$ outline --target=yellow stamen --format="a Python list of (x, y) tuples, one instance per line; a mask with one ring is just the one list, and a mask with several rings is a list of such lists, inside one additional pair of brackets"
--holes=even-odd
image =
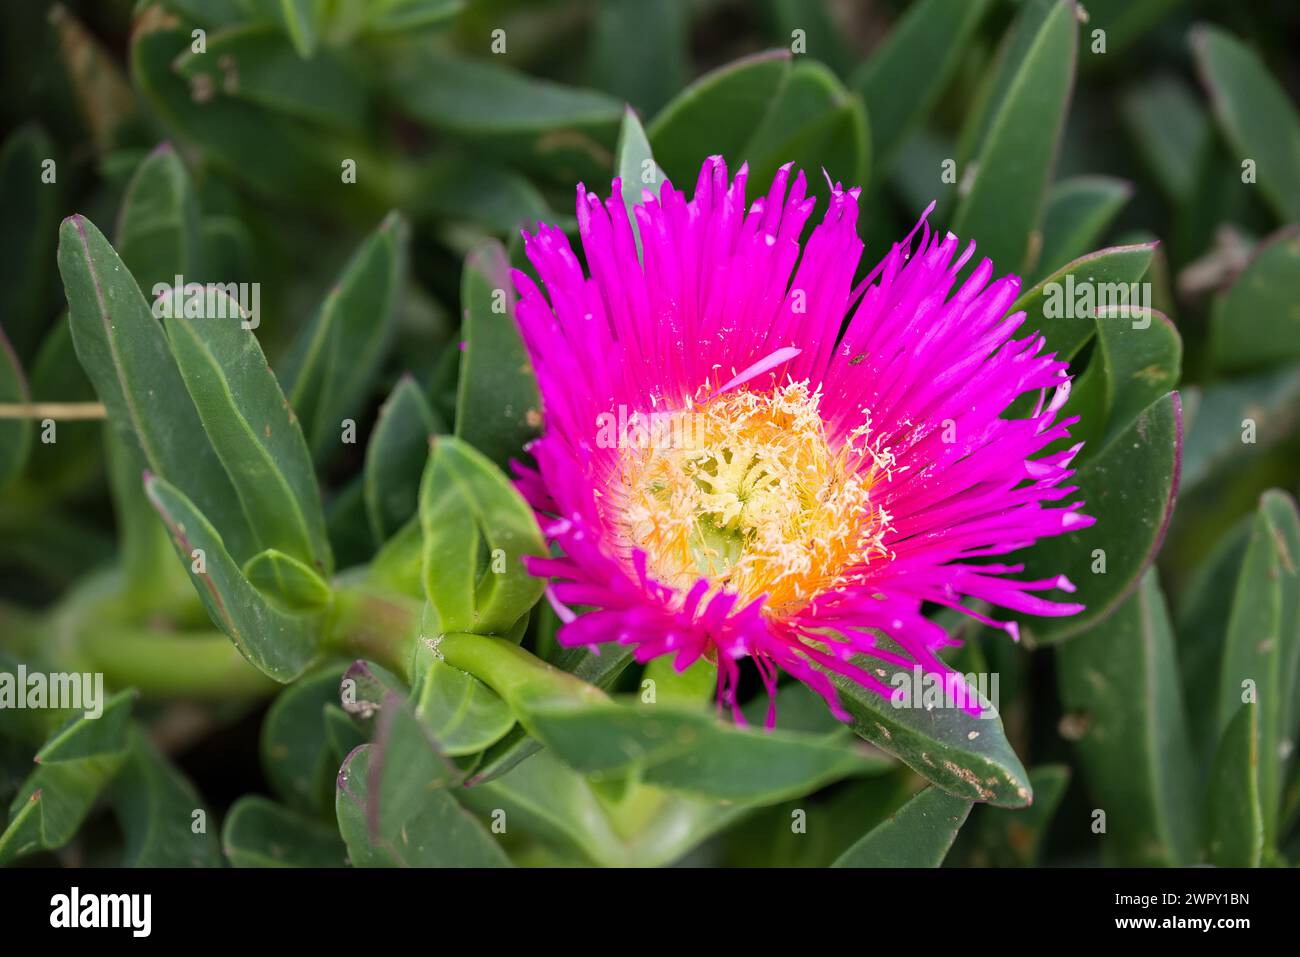
[(684, 591), (703, 575), (712, 582), (711, 592), (731, 591), (746, 601), (766, 594), (765, 608), (772, 614), (792, 613), (820, 592), (843, 583), (868, 562), (887, 553), (882, 543), (890, 517), (871, 502), (871, 489), (894, 465), (891, 454), (870, 441), (869, 415), (838, 449), (831, 449), (819, 408), (821, 393), (811, 391), (807, 382), (793, 382), (769, 392), (733, 391), (677, 414), (669, 441), (652, 430), (648, 440), (624, 451), (621, 485), (605, 503), (626, 547), (645, 550), (651, 577)]

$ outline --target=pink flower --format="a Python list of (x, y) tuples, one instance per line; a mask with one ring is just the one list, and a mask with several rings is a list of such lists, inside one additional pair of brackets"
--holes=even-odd
[[(782, 669), (823, 695), (837, 717), (847, 721), (828, 671), (889, 696), (870, 659), (948, 674), (936, 652), (954, 640), (921, 613), (924, 601), (960, 609), (963, 598), (1034, 615), (1070, 615), (1082, 608), (1036, 595), (1050, 589), (1074, 590), (1065, 577), (1017, 581), (1022, 566), (997, 560), (1040, 539), (1091, 524), (1067, 483), (1078, 446), (1061, 449), (1075, 418), (1056, 418), (1070, 391), (1065, 362), (1045, 353), (1041, 335), (1013, 338), (1025, 314), (1006, 315), (1021, 286), (1013, 275), (991, 281), (994, 266), (985, 258), (959, 287), (956, 278), (975, 250), (931, 233), (924, 219), (861, 283), (853, 283), (863, 248), (856, 231), (858, 190), (833, 186), (828, 213), (801, 246), (800, 239), (814, 206), (802, 174), (782, 167), (768, 194), (745, 209), (746, 166), (731, 181), (720, 156), (705, 162), (692, 200), (668, 184), (634, 208), (644, 265), (615, 179), (610, 200), (578, 188), (577, 214), (587, 272), (558, 228), (541, 225), (525, 246), (543, 287), (516, 270), (517, 318), (543, 394), (544, 433), (530, 448), (537, 468), (517, 465), (521, 485), (557, 555), (529, 561), (531, 573), (551, 579), (547, 594), (563, 622), (557, 638), (565, 645), (630, 644), (639, 662), (670, 654), (679, 672), (703, 656), (718, 665), (718, 699), (737, 715), (738, 659), (751, 658), (771, 693)], [(1016, 397), (1035, 392), (1036, 405), (1027, 418), (1001, 418)], [(965, 612), (1016, 637), (1016, 625)]]

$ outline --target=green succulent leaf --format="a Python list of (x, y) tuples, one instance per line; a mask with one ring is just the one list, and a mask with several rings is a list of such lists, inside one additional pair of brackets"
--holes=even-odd
[(650, 17), (640, 0), (608, 0), (598, 6), (592, 28), (590, 75), (594, 87), (607, 92), (648, 114), (658, 110), (684, 85), (687, 74), (690, 5), (684, 0), (661, 0)]
[(1058, 181), (1050, 188), (1043, 217), (1041, 251), (1037, 258), (1036, 274), (1041, 276), (1073, 261), (1095, 247), (1103, 234), (1133, 194), (1133, 185), (1126, 181), (1106, 176), (1080, 176)]
[(855, 746), (843, 728), (815, 733), (776, 730), (765, 733), (722, 722), (707, 714), (660, 705), (633, 706), (611, 699), (595, 687), (550, 666), (503, 639), (449, 633), (439, 644), (449, 663), (470, 671), (500, 694), (526, 730), (576, 771), (609, 778), (634, 770), (642, 782), (657, 787), (727, 800), (760, 803), (775, 801), (852, 774), (883, 770), (890, 763)]
[(1210, 121), (1203, 107), (1189, 86), (1172, 77), (1163, 76), (1128, 93), (1121, 101), (1121, 116), (1142, 157), (1169, 198), (1181, 205), (1190, 197), (1195, 186), (1196, 163), (1208, 150), (1211, 133)]
[(565, 86), (531, 77), (497, 64), (425, 48), (395, 60), (389, 83), (394, 100), (417, 121), (480, 145), (524, 167), (538, 170), (570, 184), (585, 177), (604, 178), (612, 168), (612, 149), (623, 104), (601, 92)]
[(202, 318), (190, 319), (185, 299), (196, 294), (173, 290), (170, 309), (164, 309), (166, 331), (183, 379), (209, 437), (236, 490), (251, 527), (263, 549), (277, 549), (326, 576), (332, 572), (333, 563), (310, 454), (295, 415), (269, 367), (249, 321), (236, 303), (215, 287), (207, 287)]
[(428, 442), (431, 435), (445, 433), (446, 429), (412, 376), (404, 375), (380, 410), (379, 417), (367, 447), (364, 471), (364, 492), (367, 515), (376, 542), (385, 542), (416, 514), (421, 475), (428, 456)]
[(336, 828), (308, 817), (260, 796), (252, 795), (240, 798), (231, 808), (224, 822), (221, 841), (223, 853), (232, 866), (266, 868), (297, 867), (318, 868), (344, 866), (347, 852)]
[(1027, 577), (1043, 577), (1064, 574), (1077, 590), (1069, 599), (1085, 606), (1078, 614), (1057, 618), (1032, 618), (1024, 624), (1026, 638), (1037, 644), (1056, 642), (1080, 633), (1105, 620), (1135, 589), (1163, 541), (1177, 490), (1182, 441), (1182, 414), (1178, 392), (1163, 394), (1143, 409), (1123, 431), (1080, 466), (1072, 480), (1080, 489), (1074, 494), (1085, 503), (1084, 512), (1097, 518), (1094, 525), (1044, 540), (1024, 554)]
[[(1027, 773), (1006, 738), (1000, 718), (990, 702), (982, 701), (982, 715), (973, 715), (959, 707), (923, 707), (900, 697), (900, 705), (839, 675), (832, 675), (843, 707), (851, 715), (853, 732), (885, 751), (890, 752), (943, 791), (964, 799), (1013, 808), (1027, 806), (1033, 798)], [(886, 685), (897, 689), (912, 678), (915, 672), (899, 666), (873, 660), (859, 663), (875, 672)]]
[(1147, 571), (1138, 590), (1105, 623), (1062, 644), (1057, 652), (1057, 674), (1063, 704), (1082, 733), (1075, 744), (1086, 773), (1088, 788), (1100, 808), (1109, 810), (1104, 847), (1113, 860), (1126, 865), (1184, 866), (1193, 862), (1196, 826), (1193, 769), (1182, 690), (1179, 684), (1172, 630), (1155, 572)]
[(1190, 42), (1203, 82), (1210, 94), (1210, 101), (1219, 124), (1234, 148), (1236, 164), (1248, 161), (1255, 165), (1261, 189), (1281, 220), (1293, 223), (1300, 219), (1300, 191), (1295, 188), (1300, 179), (1300, 114), (1283, 88), (1270, 74), (1256, 53), (1239, 40), (1220, 28), (1203, 25), (1191, 31)]
[(849, 85), (863, 97), (871, 124), (876, 156), (876, 179), (881, 181), (891, 170), (904, 142), (930, 110), (952, 77), (962, 51), (991, 5), (989, 0), (922, 0), (908, 8), (883, 42), (853, 75)]
[(54, 146), (48, 135), (37, 126), (24, 126), (7, 137), (0, 149), (0, 207), (6, 211), (0, 225), (0, 287), (6, 290), (4, 327), (22, 355), (38, 342), (46, 319), (44, 309), (47, 303), (47, 274), (41, 267), (58, 228), (59, 186), (41, 181), (47, 165), (56, 161)]
[(210, 813), (192, 783), (157, 751), (141, 728), (131, 728), (128, 753), (112, 785), (111, 800), (125, 839), (124, 867), (212, 867), (221, 864), (216, 833), (207, 831)]
[(347, 63), (328, 49), (317, 50), (309, 59), (299, 55), (277, 28), (253, 24), (209, 35), (204, 52), (185, 51), (176, 61), (174, 70), (205, 96), (233, 96), (270, 110), (324, 126), (360, 131), (366, 118), (365, 88)]
[(1300, 660), (1300, 515), (1291, 496), (1272, 489), (1261, 497), (1237, 579), (1228, 623), (1219, 682), (1217, 730), (1221, 739), (1244, 702), (1258, 702), (1258, 773), (1266, 844), (1273, 848), (1278, 838), (1278, 817), (1285, 760), (1295, 746), (1294, 698)]
[(963, 866), (986, 867), (1031, 867), (1039, 865), (1043, 841), (1064, 795), (1071, 776), (1070, 768), (1063, 764), (1035, 766), (1029, 773), (1035, 802), (1027, 808), (1010, 810), (986, 806), (975, 809), (969, 822), (962, 831), (948, 860)]
[(636, 243), (639, 257), (641, 254), (641, 242), (638, 223), (633, 208), (643, 203), (643, 195), (647, 191), (657, 198), (665, 178), (663, 170), (655, 162), (648, 138), (637, 116), (629, 106), (624, 115), (616, 148), (615, 171), (620, 180), (621, 191)]
[(441, 786), (430, 786), (418, 768), (393, 763), (390, 773), (394, 775), (393, 790), (407, 793), (411, 799), (398, 808), (374, 808), (375, 794), (371, 781), (376, 758), (374, 745), (362, 745), (351, 754), (339, 772), (336, 811), (340, 828), (352, 865), (359, 867), (394, 866), (436, 867), (510, 867), (510, 861), (494, 837)]
[(274, 605), (246, 579), (225, 546), (223, 537), (182, 491), (156, 475), (146, 477), (146, 493), (167, 526), (180, 559), (185, 564), (214, 624), (223, 630), (249, 662), (276, 681), (289, 682), (303, 673), (314, 659), (317, 650), (312, 623), (306, 616), (289, 614)]
[(480, 453), (456, 438), (440, 438), (433, 442), (421, 485), (419, 508), (423, 539), (422, 572), (426, 595), (435, 613), (435, 631), (470, 631), (483, 634), (505, 635), (539, 600), (545, 583), (527, 573), (522, 561), (525, 556), (543, 557), (546, 553), (533, 512), (499, 470)]
[(972, 802), (952, 795), (937, 787), (931, 786), (920, 792), (887, 820), (873, 828), (834, 862), (833, 867), (939, 867), (972, 809)]
[(243, 574), (257, 588), (295, 610), (318, 610), (327, 606), (332, 598), (332, 591), (328, 582), (316, 571), (299, 560), (276, 549), (268, 549), (255, 555), (244, 565)]
[(188, 171), (170, 144), (164, 143), (151, 152), (139, 165), (127, 186), (116, 229), (116, 249), (141, 289), (149, 291), (152, 301), (157, 299), (160, 287), (170, 288), (180, 275), (186, 283), (203, 279), (203, 242), (199, 205)]
[(326, 726), (325, 710), (327, 706), (340, 704), (340, 684), (346, 669), (337, 664), (307, 674), (280, 693), (268, 711), (261, 728), (260, 749), (263, 770), (274, 792), (293, 810), (315, 815), (325, 812), (332, 806), (335, 776), (338, 764)]
[[(131, 708), (134, 696), (130, 691), (120, 693), (105, 703), (103, 716), (92, 717), (87, 713), (73, 714), (37, 754), (38, 766), (24, 781), (10, 804), (7, 827), (0, 834), (0, 865), (41, 850), (60, 849), (73, 838), (97, 801), (116, 775), (127, 754), (129, 724), (123, 717)], [(100, 717), (108, 719), (103, 725), (99, 724)]]
[(409, 227), (400, 214), (390, 213), (352, 256), (312, 320), (294, 343), (279, 370), (280, 379), (315, 461), (320, 464), (339, 450), (344, 420), (357, 417), (393, 334), (398, 298), (406, 277)]
[(205, 513), (220, 517), (224, 539), (233, 555), (244, 559), (253, 553), (252, 538), (236, 493), (212, 446), (185, 385), (162, 328), (121, 259), (94, 225), (79, 215), (65, 221), (60, 231), (59, 264), (69, 304), (73, 340), (79, 358), (124, 443), (138, 452), (147, 467), (185, 491)]
[(746, 159), (745, 150), (750, 139), (779, 97), (791, 71), (791, 53), (783, 48), (743, 58), (704, 75), (680, 93), (658, 113), (647, 129), (654, 156), (671, 181), (683, 188), (692, 187), (704, 156), (722, 154), (733, 170)]
[(541, 404), (537, 384), (514, 317), (515, 309), (514, 289), (504, 248), (494, 241), (475, 250), (467, 257), (462, 275), (461, 300), (464, 316), (462, 334), (464, 341), (459, 378), (455, 435), (472, 445), (501, 469), (508, 469), (510, 459), (522, 457), (524, 445), (539, 433)]
[(980, 255), (989, 257), (1003, 269), (1014, 271), (1033, 265), (1032, 234), (1039, 229), (1048, 186), (1063, 129), (1075, 68), (1077, 36), (1076, 10), (1073, 0), (1030, 0), (1021, 16), (1036, 22), (1037, 30), (1014, 70), (991, 118), (979, 151), (973, 158), (973, 179), (957, 206), (952, 225), (954, 233), (977, 242)]
[(1206, 851), (1209, 862), (1219, 867), (1256, 867), (1260, 865), (1265, 845), (1265, 825), (1261, 784), (1261, 745), (1260, 708), (1254, 701), (1241, 704), (1224, 729), (1210, 772), (1207, 806)]
[(486, 749), (506, 735), (515, 724), (514, 715), (498, 695), (476, 678), (439, 660), (432, 660), (413, 692), (415, 713), (431, 732), (442, 753), (452, 757), (476, 754)]
[(860, 98), (848, 91), (829, 68), (815, 61), (801, 61), (792, 66), (778, 96), (739, 156), (750, 163), (752, 189), (758, 195), (766, 191), (779, 167), (790, 162), (807, 174), (811, 192), (825, 195), (826, 188), (822, 170), (834, 182), (842, 182), (846, 188), (861, 186), (869, 180), (870, 140), (866, 111)]
[(1228, 289), (1216, 299), (1212, 307), (1210, 348), (1215, 367), (1227, 372), (1253, 371), (1293, 363), (1300, 358), (1300, 227), (1290, 226), (1257, 246), (1248, 264)]

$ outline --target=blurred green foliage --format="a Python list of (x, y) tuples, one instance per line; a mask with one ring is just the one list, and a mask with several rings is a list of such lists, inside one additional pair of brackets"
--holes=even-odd
[[(70, 711), (0, 711), (0, 862), (274, 866), (708, 863), (763, 865), (1287, 864), (1299, 860), (1300, 525), (1293, 496), (1300, 481), (1300, 68), (1287, 41), (1300, 33), (1300, 11), (1285, 0), (1226, 5), (1192, 0), (862, 0), (111, 0), (7, 3), (1, 12), (0, 404), (102, 402), (109, 418), (0, 417), (0, 669), (102, 671), (112, 694), (97, 721)], [(556, 616), (517, 561), (544, 548), (504, 470), (538, 428), (537, 391), (512, 322), (506, 269), (524, 266), (519, 231), (541, 219), (574, 232), (573, 186), (624, 177), (624, 200), (637, 202), (647, 168), (688, 189), (704, 156), (749, 162), (754, 196), (786, 161), (862, 189), (864, 272), (936, 201), (932, 224), (952, 228), (1025, 282), (1017, 307), (1072, 366), (1081, 493), (1098, 523), (1025, 554), (1029, 572), (1070, 575), (1089, 611), (1073, 619), (1023, 619), (1024, 642), (940, 617), (967, 641), (952, 663), (1001, 676), (1000, 720), (896, 709), (868, 694), (845, 693), (852, 726), (839, 725), (802, 686), (782, 686), (774, 734), (720, 724), (705, 709), (715, 675), (706, 662), (686, 673), (555, 645)], [(1053, 298), (1069, 283), (1142, 283), (1155, 306), (1144, 324), (1109, 313), (1063, 319)], [(247, 326), (156, 319), (158, 296), (175, 278), (223, 285)]]

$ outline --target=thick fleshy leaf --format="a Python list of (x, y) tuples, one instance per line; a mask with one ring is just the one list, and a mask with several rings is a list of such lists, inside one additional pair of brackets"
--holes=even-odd
[(78, 356), (119, 435), (140, 454), (147, 467), (181, 489), (203, 512), (217, 517), (222, 522), (222, 537), (232, 555), (244, 560), (254, 551), (252, 535), (234, 489), (210, 442), (184, 384), (162, 328), (124, 264), (94, 225), (79, 215), (65, 221), (60, 231), (59, 264), (69, 304), (73, 340)]
[(336, 829), (260, 796), (252, 795), (238, 799), (225, 818), (221, 839), (222, 850), (233, 867), (342, 867), (346, 860), (346, 849)]
[(668, 103), (649, 125), (647, 131), (656, 159), (671, 181), (680, 188), (689, 189), (693, 184), (703, 158), (710, 155), (723, 155), (733, 170), (749, 157), (742, 155), (754, 132), (766, 116), (782, 90), (790, 72), (791, 52), (782, 49), (749, 56), (715, 70), (698, 79)]
[(1096, 331), (1095, 322), (1089, 322), (1101, 297), (1111, 302), (1143, 278), (1150, 266), (1154, 248), (1151, 244), (1107, 248), (1081, 257), (1054, 272), (1023, 293), (1011, 307), (1010, 312), (1025, 310), (1024, 330), (1040, 332), (1047, 339), (1047, 350), (1064, 359), (1073, 358)]
[(1190, 40), (1201, 76), (1220, 126), (1233, 146), (1237, 165), (1249, 160), (1254, 166), (1260, 188), (1281, 219), (1290, 222), (1300, 221), (1300, 191), (1295, 187), (1300, 180), (1300, 114), (1279, 82), (1272, 77), (1256, 53), (1238, 39), (1218, 27), (1203, 25), (1193, 30)]
[(1300, 518), (1293, 498), (1275, 489), (1262, 495), (1236, 583), (1223, 652), (1218, 694), (1218, 730), (1221, 737), (1244, 702), (1258, 702), (1258, 773), (1266, 842), (1271, 848), (1278, 838), (1278, 814), (1285, 763), (1294, 748), (1294, 699), (1300, 651)]
[(969, 822), (958, 837), (948, 863), (963, 866), (982, 867), (1037, 866), (1043, 841), (1070, 780), (1070, 767), (1062, 764), (1036, 766), (1028, 773), (1034, 794), (1034, 803), (1028, 807), (1016, 810), (987, 807), (976, 807)]
[(1108, 447), (1152, 401), (1169, 392), (1178, 382), (1181, 370), (1182, 342), (1177, 330), (1168, 317), (1153, 309), (1145, 308), (1141, 315), (1123, 308), (1112, 311), (1098, 311), (1095, 320), (1097, 332), (1093, 353), (1068, 407), (1070, 413), (1082, 415), (1083, 421), (1071, 431), (1071, 442), (1085, 441), (1085, 447), (1076, 461), (1080, 466)]
[[(1027, 773), (1007, 740), (1000, 718), (990, 702), (984, 702), (983, 716), (972, 715), (961, 707), (897, 707), (889, 700), (838, 675), (833, 675), (842, 705), (851, 716), (853, 732), (895, 756), (938, 787), (960, 798), (1013, 808), (1027, 806), (1033, 798)], [(878, 672), (881, 682), (897, 688), (902, 675), (911, 676), (911, 669), (874, 661), (867, 666)]]
[(459, 631), (503, 635), (539, 600), (545, 583), (527, 573), (522, 560), (526, 556), (542, 557), (546, 554), (533, 512), (501, 472), (481, 454), (457, 438), (440, 438), (433, 442), (421, 486), (419, 508), (423, 540), (422, 572), (426, 595), (435, 613), (434, 632)]
[[(43, 744), (34, 759), (38, 765), (79, 760), (122, 751), (127, 739), (130, 716), (137, 694), (129, 689), (118, 693), (99, 703), (100, 711), (96, 715), (90, 708), (90, 702), (82, 700), (83, 713), (73, 716)], [(82, 684), (83, 695), (86, 690)]]
[(939, 867), (973, 807), (971, 801), (956, 797), (932, 785), (919, 793), (887, 820), (872, 829), (835, 861), (834, 867)]
[(373, 794), (370, 784), (376, 745), (362, 745), (351, 754), (339, 772), (336, 808), (340, 831), (347, 846), (349, 860), (354, 866), (481, 867), (510, 866), (509, 861), (495, 838), (442, 787), (427, 788), (423, 779), (411, 776), (410, 769), (397, 766), (391, 772), (402, 777), (396, 788), (406, 788), (412, 799), (401, 815), (376, 814), (380, 821), (378, 833), (372, 835), (367, 818), (372, 815)]
[(301, 58), (279, 30), (263, 25), (248, 25), (208, 36), (204, 52), (185, 51), (175, 62), (175, 70), (188, 80), (198, 97), (231, 96), (283, 113), (326, 126), (359, 129), (365, 121), (365, 88), (351, 68), (329, 49), (321, 49), (308, 59)]
[[(1224, 643), (1234, 595), (1226, 583), (1235, 581), (1242, 565), (1255, 516), (1246, 515), (1220, 537), (1214, 548), (1192, 575), (1183, 589), (1183, 598), (1176, 615), (1177, 656), (1185, 697), (1188, 702), (1207, 702), (1217, 700)], [(1215, 707), (1200, 706), (1188, 709), (1188, 721), (1194, 756), (1203, 771), (1208, 770), (1220, 733)]]
[(1265, 825), (1261, 791), (1259, 705), (1252, 701), (1240, 705), (1224, 729), (1210, 773), (1207, 799), (1206, 854), (1210, 863), (1222, 867), (1256, 867), (1260, 865), (1265, 844)]
[(268, 549), (253, 556), (244, 566), (243, 573), (250, 582), (265, 593), (273, 596), (294, 610), (311, 610), (324, 608), (330, 601), (332, 593), (329, 583), (316, 571), (299, 560), (276, 549)]
[(1042, 226), (1042, 245), (1035, 272), (1040, 277), (1073, 261), (1096, 247), (1104, 232), (1133, 194), (1133, 185), (1126, 181), (1106, 176), (1078, 176), (1055, 183), (1049, 191)]
[[(598, 654), (583, 648), (557, 649), (547, 660), (556, 667), (603, 690), (609, 690), (633, 661), (632, 650), (622, 646), (601, 648)], [(492, 780), (506, 773), (526, 759), (542, 749), (542, 744), (517, 725), (514, 729), (485, 752), (468, 783), (476, 784)], [(538, 611), (539, 618), (544, 620), (550, 609), (545, 603)]]
[(1077, 590), (1070, 600), (1083, 604), (1086, 609), (1068, 617), (1027, 619), (1021, 622), (1024, 636), (1035, 644), (1055, 642), (1080, 633), (1105, 620), (1132, 593), (1161, 545), (1171, 516), (1178, 485), (1182, 440), (1182, 415), (1178, 392), (1164, 394), (1142, 410), (1126, 429), (1081, 465), (1072, 480), (1080, 488), (1074, 495), (1085, 503), (1084, 512), (1097, 518), (1095, 525), (1041, 541), (1024, 554), (1027, 580), (1064, 574)]
[(325, 726), (324, 709), (339, 702), (339, 687), (345, 668), (333, 665), (307, 675), (280, 693), (268, 711), (261, 728), (260, 745), (262, 765), (268, 781), (275, 793), (293, 809), (318, 815), (330, 807), (333, 801), (334, 779), (338, 767)]
[(1249, 263), (1228, 289), (1214, 301), (1211, 316), (1211, 351), (1215, 367), (1228, 372), (1256, 370), (1293, 362), (1300, 357), (1300, 227), (1291, 226), (1281, 231), (1255, 248)]
[[(1038, 229), (1065, 118), (1075, 68), (1077, 24), (1074, 2), (1050, 0), (1051, 6), (1018, 64), (994, 113), (974, 162), (973, 178), (955, 213), (951, 230), (978, 243), (980, 255), (989, 257), (1003, 270), (1017, 271), (1033, 264), (1032, 234)], [(1032, 8), (1048, 0), (1030, 0), (1022, 17), (1042, 16)]]
[(1105, 852), (1113, 860), (1124, 865), (1183, 866), (1193, 863), (1196, 828), (1193, 766), (1170, 622), (1155, 572), (1147, 571), (1138, 590), (1103, 624), (1064, 643), (1057, 651), (1057, 674), (1063, 705), (1082, 732), (1075, 745), (1086, 773), (1086, 785), (1099, 809), (1106, 813)]
[(116, 248), (141, 289), (153, 303), (162, 288), (171, 288), (179, 275), (185, 283), (203, 280), (203, 245), (199, 205), (188, 171), (170, 144), (164, 143), (151, 152), (139, 165), (129, 183), (122, 203), (116, 230)]
[(1171, 77), (1161, 77), (1126, 94), (1121, 103), (1121, 115), (1143, 158), (1170, 199), (1180, 204), (1192, 195), (1196, 174), (1195, 161), (1202, 157), (1208, 148), (1211, 131), (1209, 119), (1195, 93), (1184, 83)]
[(594, 87), (607, 92), (648, 114), (658, 110), (684, 85), (687, 77), (689, 26), (689, 4), (683, 0), (660, 0), (650, 14), (641, 0), (607, 0), (597, 7), (591, 33), (590, 78)]
[(288, 682), (302, 674), (316, 655), (313, 623), (305, 616), (287, 614), (272, 604), (245, 577), (225, 547), (223, 537), (181, 491), (160, 477), (147, 476), (146, 493), (168, 527), (179, 557), (186, 566), (213, 622), (224, 631), (247, 660), (264, 673), (280, 682)]
[(645, 192), (657, 197), (665, 177), (664, 173), (655, 162), (647, 136), (637, 116), (629, 106), (624, 115), (616, 148), (615, 173), (620, 179), (621, 192), (640, 257), (641, 245), (638, 224), (632, 208), (642, 203)]
[(990, 7), (989, 0), (922, 0), (907, 9), (881, 44), (855, 73), (849, 85), (864, 98), (871, 125), (877, 181), (883, 180), (892, 168), (904, 141), (931, 108), (947, 84), (972, 33)]
[(498, 695), (477, 679), (437, 659), (429, 662), (414, 691), (414, 707), (416, 715), (428, 728), (442, 753), (452, 757), (479, 753), (506, 735), (515, 724), (514, 715)]
[(522, 457), (524, 445), (537, 435), (540, 425), (540, 401), (536, 381), (514, 317), (515, 295), (504, 248), (494, 241), (472, 252), (466, 259), (461, 284), (463, 350), (459, 378), (455, 435), (472, 445), (501, 469), (508, 469), (510, 459)]
[(466, 0), (384, 0), (386, 2), (366, 5), (367, 30), (380, 33), (403, 33), (441, 24), (459, 14), (465, 8)]
[(568, 765), (583, 773), (614, 777), (633, 770), (649, 785), (728, 800), (760, 803), (780, 800), (848, 775), (885, 769), (888, 762), (857, 747), (843, 727), (826, 734), (775, 730), (767, 732), (740, 727), (695, 710), (682, 710), (663, 705), (633, 706), (610, 699), (598, 689), (550, 666), (503, 639), (471, 635), (446, 635), (439, 646), (449, 663), (473, 672), (504, 699), (524, 727)]
[(129, 722), (118, 719), (130, 710), (134, 694), (124, 691), (104, 705), (104, 716), (110, 719), (100, 726), (98, 717), (90, 717), (85, 712), (75, 714), (56, 732), (38, 755), (41, 761), (23, 783), (10, 804), (7, 827), (0, 834), (0, 865), (34, 852), (61, 848), (73, 838), (101, 794), (113, 779), (127, 754)]
[(264, 7), (269, 6), (277, 13), (280, 24), (291, 40), (300, 57), (311, 57), (315, 50), (320, 27), (318, 19), (321, 6), (314, 0), (260, 0)]
[(216, 823), (191, 782), (157, 751), (141, 728), (132, 728), (129, 751), (113, 783), (111, 797), (114, 810), (124, 835), (125, 845), (123, 865), (129, 867), (219, 867), (220, 855), (215, 830)]
[(611, 153), (623, 104), (603, 93), (543, 81), (484, 59), (464, 58), (425, 47), (395, 61), (389, 86), (397, 103), (415, 119), (434, 128), (469, 139), (508, 158), (512, 163), (548, 171), (556, 178), (571, 183), (581, 179), (606, 177), (613, 161)]
[(867, 116), (861, 99), (846, 89), (827, 67), (815, 61), (805, 60), (793, 65), (779, 95), (741, 153), (742, 158), (750, 163), (751, 186), (756, 196), (765, 193), (779, 168), (788, 162), (805, 171), (825, 170), (825, 176), (811, 176), (810, 191), (824, 196), (827, 192), (826, 177), (849, 188), (860, 186), (868, 181), (870, 145)]
[[(318, 197), (328, 191), (345, 209), (368, 209), (385, 196), (386, 177), (365, 175), (364, 143), (336, 141), (292, 117), (278, 115), (243, 100), (220, 95), (196, 105), (190, 84), (173, 69), (174, 60), (191, 49), (192, 35), (179, 27), (158, 28), (157, 23), (135, 35), (130, 53), (134, 85), (173, 134), (202, 148), (205, 160), (266, 196), (277, 199)], [(355, 184), (340, 192), (342, 158), (356, 159), (360, 172)], [(255, 154), (259, 161), (250, 164), (248, 157)]]
[(409, 228), (400, 214), (391, 213), (360, 246), (333, 285), (314, 318), (298, 338), (277, 370), (290, 404), (298, 418), (315, 461), (322, 462), (340, 448), (345, 419), (356, 418), (392, 335), (398, 298), (405, 279)]
[(10, 806), (8, 826), (0, 835), (0, 865), (31, 853), (63, 847), (75, 836), (99, 796), (111, 781), (124, 757), (123, 752), (76, 761), (46, 765), (36, 770), (23, 784)]
[(367, 514), (376, 543), (385, 542), (417, 513), (420, 480), (427, 460), (429, 436), (447, 431), (412, 376), (404, 375), (380, 410), (379, 417), (368, 443), (364, 471), (364, 491)]
[(231, 480), (261, 548), (280, 550), (326, 576), (332, 572), (333, 564), (311, 458), (296, 417), (269, 366), (252, 328), (257, 319), (245, 319), (237, 303), (215, 286), (200, 294), (205, 314), (192, 320), (187, 299), (195, 294), (176, 290), (166, 298), (165, 327), (182, 377), (215, 450)]
[(1219, 382), (1208, 386), (1200, 392), (1186, 441), (1182, 473), (1182, 487), (1187, 490), (1224, 474), (1239, 463), (1248, 442), (1258, 451), (1267, 450), (1286, 440), (1293, 431), (1300, 412), (1300, 370), (1290, 368), (1255, 376)]

